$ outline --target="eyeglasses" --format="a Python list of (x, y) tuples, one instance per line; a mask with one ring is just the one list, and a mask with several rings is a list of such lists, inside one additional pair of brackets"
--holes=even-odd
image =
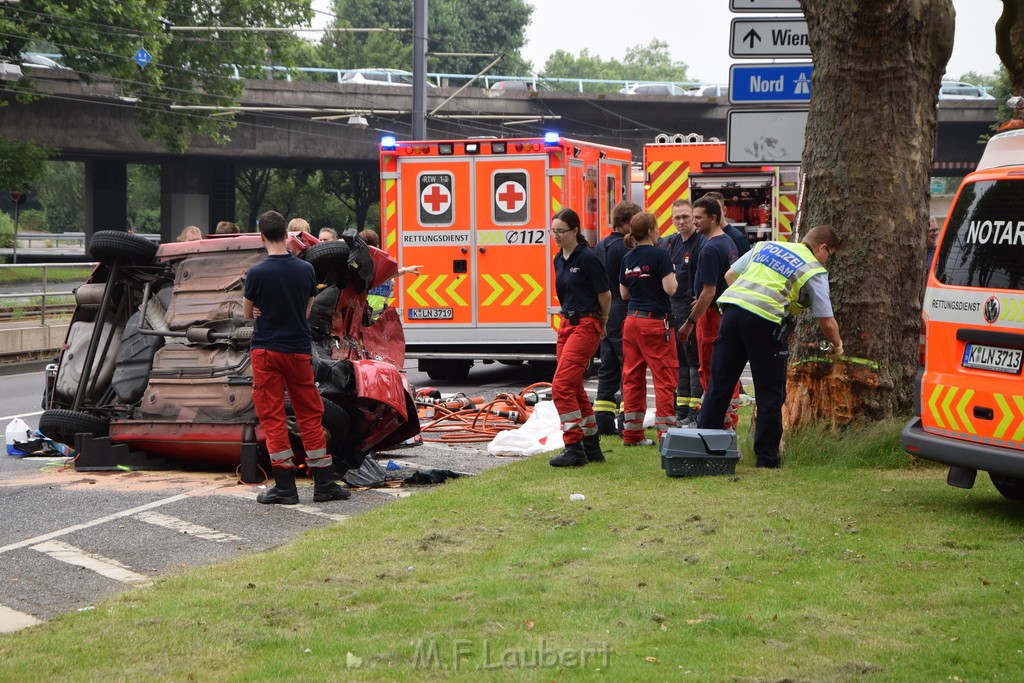
[(826, 251), (828, 255), (829, 260), (830, 259), (835, 255), (836, 251), (835, 249), (832, 249), (827, 246), (825, 246)]
[(553, 234), (560, 236), (568, 233), (572, 232), (572, 229), (550, 229), (549, 231)]

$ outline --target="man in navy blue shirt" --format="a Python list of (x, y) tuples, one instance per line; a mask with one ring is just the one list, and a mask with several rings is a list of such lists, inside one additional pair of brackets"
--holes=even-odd
[(350, 497), (350, 492), (335, 483), (331, 472), (332, 458), (326, 451), (326, 441), (322, 425), (323, 403), (314, 381), (312, 366), (312, 337), (307, 318), (315, 296), (317, 283), (313, 266), (288, 252), (286, 224), (280, 212), (268, 211), (258, 221), (261, 238), (268, 254), (265, 261), (249, 269), (246, 275), (242, 313), (246, 318), (255, 320), (250, 348), (254, 408), (266, 435), (266, 444), (273, 470), (275, 486), (257, 497), (258, 503), (296, 505), (299, 501), (295, 478), (294, 457), (286, 425), (285, 394), (287, 390), (301, 434), (307, 465), (314, 478), (314, 501), (342, 500)]
[[(721, 314), (714, 304), (728, 286), (725, 276), (731, 265), (738, 257), (735, 244), (723, 231), (723, 211), (721, 203), (714, 199), (706, 196), (697, 200), (693, 206), (695, 228), (708, 239), (699, 254), (695, 282), (696, 299), (689, 317), (680, 329), (679, 335), (685, 339), (696, 326), (699, 358), (699, 375), (703, 389), (706, 393), (709, 384), (713, 349), (721, 321)], [(734, 428), (736, 420), (735, 408), (738, 391), (738, 384), (733, 395), (733, 406), (726, 420), (726, 428)]]

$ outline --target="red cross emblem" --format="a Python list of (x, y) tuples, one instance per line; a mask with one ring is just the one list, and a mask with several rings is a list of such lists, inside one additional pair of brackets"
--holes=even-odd
[(499, 186), (495, 196), (500, 208), (507, 213), (516, 213), (522, 208), (526, 200), (526, 195), (525, 190), (522, 185), (514, 181), (506, 181)]
[(433, 215), (439, 215), (445, 212), (451, 203), (451, 191), (442, 185), (434, 183), (427, 185), (421, 193), (421, 204), (426, 211)]

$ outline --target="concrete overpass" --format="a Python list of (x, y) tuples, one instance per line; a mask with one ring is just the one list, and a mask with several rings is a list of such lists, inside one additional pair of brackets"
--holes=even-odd
[[(238, 123), (223, 146), (203, 137), (194, 140), (185, 155), (172, 154), (140, 136), (133, 104), (122, 99), (114, 82), (83, 83), (71, 72), (48, 70), (33, 73), (39, 90), (52, 96), (23, 106), (11, 101), (0, 116), (0, 135), (12, 140), (34, 140), (59, 147), (61, 159), (86, 161), (87, 231), (126, 225), (126, 163), (161, 164), (163, 238), (168, 240), (179, 227), (191, 223), (207, 227), (234, 216), (234, 179), (236, 166), (332, 169), (375, 166), (381, 129), (393, 132), (401, 139), (410, 137), (411, 89), (308, 81), (248, 80), (235, 119)], [(530, 136), (556, 129), (564, 135), (630, 148), (636, 158), (657, 133), (696, 133), (725, 139), (728, 103), (707, 98), (674, 98), (561, 92), (497, 91), (469, 87), (441, 108), (428, 121), (429, 137)], [(959, 175), (976, 165), (983, 148), (977, 142), (996, 119), (996, 102), (946, 101), (939, 102), (939, 127), (933, 175)], [(433, 111), (455, 92), (455, 88), (435, 88), (428, 95), (428, 111)], [(345, 124), (349, 112), (364, 114), (372, 126), (362, 131)], [(209, 116), (210, 110), (178, 109), (181, 116)]]

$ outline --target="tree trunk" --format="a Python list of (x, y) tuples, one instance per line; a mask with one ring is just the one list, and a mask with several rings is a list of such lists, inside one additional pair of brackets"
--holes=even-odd
[(996, 51), (1009, 73), (1012, 95), (1019, 95), (1024, 94), (1024, 0), (1003, 0), (1003, 12), (995, 27), (996, 41)]
[(800, 230), (820, 224), (830, 224), (843, 241), (843, 251), (827, 263), (833, 305), (847, 355), (862, 362), (814, 360), (825, 356), (816, 347), (823, 337), (808, 314), (798, 326), (789, 374), (788, 398), (784, 414), (787, 427), (810, 421), (843, 424), (858, 418), (876, 420), (911, 409), (917, 361), (929, 194), (929, 175), (937, 122), (936, 96), (953, 44), (954, 14), (951, 0), (802, 0), (815, 66), (803, 157), (805, 208)]
[(238, 192), (243, 198), (246, 208), (247, 215), (246, 220), (246, 232), (252, 232), (256, 227), (259, 210), (265, 199), (269, 188), (269, 184), (273, 169), (265, 168), (254, 168), (250, 167), (239, 170), (236, 177), (236, 187)]

